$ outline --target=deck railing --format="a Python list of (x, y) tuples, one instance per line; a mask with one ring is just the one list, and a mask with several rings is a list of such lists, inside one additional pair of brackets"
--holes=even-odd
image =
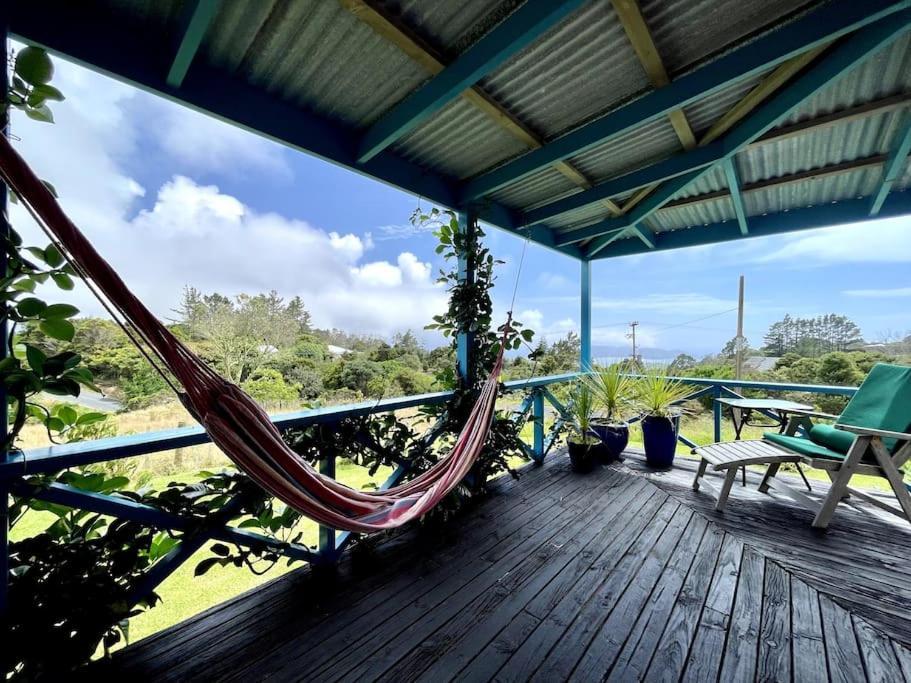
[[(285, 542), (229, 524), (244, 504), (236, 497), (203, 524), (121, 496), (96, 493), (57, 483), (40, 487), (30, 486), (25, 479), (29, 475), (54, 473), (70, 467), (105, 462), (204, 444), (211, 440), (200, 426), (174, 429), (46, 447), (13, 454), (0, 463), (0, 490), (8, 490), (17, 495), (27, 495), (61, 505), (140, 522), (156, 528), (184, 532), (180, 544), (153, 566), (136, 596), (137, 601), (149, 593), (209, 540), (216, 540), (246, 547), (268, 547), (283, 555), (317, 564), (335, 563), (353, 538), (351, 533), (320, 527), (318, 545), (315, 549), (302, 544)], [(505, 382), (505, 391), (523, 396), (511, 417), (519, 423), (532, 422), (532, 440), (526, 451), (530, 459), (541, 462), (554, 445), (567, 418), (566, 408), (551, 389), (555, 386), (573, 381), (579, 374), (569, 373)], [(433, 393), (300, 411), (274, 416), (274, 423), (282, 430), (337, 422), (343, 419), (446, 403), (452, 392)], [(736, 390), (760, 390), (766, 392), (792, 392), (852, 396), (856, 387), (829, 386), (682, 377), (677, 379), (695, 388), (685, 401), (705, 397), (740, 397)], [(402, 462), (380, 488), (387, 488), (398, 483), (407, 471), (407, 463)], [(714, 402), (714, 441), (720, 441), (722, 420), (721, 404)], [(319, 463), (320, 472), (334, 478), (336, 462), (334, 454)], [(689, 447), (698, 445), (681, 433), (678, 439)], [(547, 429), (547, 404), (553, 414), (553, 421)], [(432, 441), (439, 433), (431, 429), (427, 438)], [(0, 591), (6, 590), (3, 580)]]

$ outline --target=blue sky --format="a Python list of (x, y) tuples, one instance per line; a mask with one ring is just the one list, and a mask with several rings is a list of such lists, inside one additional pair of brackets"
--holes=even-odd
[[(293, 151), (58, 59), (56, 83), (69, 98), (53, 107), (57, 122), (53, 127), (15, 115), (11, 129), (23, 154), (59, 191), (62, 205), (157, 315), (168, 318), (185, 284), (228, 294), (276, 289), (284, 296), (301, 295), (318, 325), (386, 336), (405, 329), (419, 330), (444, 305), (445, 293), (433, 282), (440, 265), (432, 235), (414, 231), (408, 222), (418, 198), (307, 155)], [(911, 222), (909, 218), (597, 262), (593, 269), (594, 344), (626, 345), (627, 322), (638, 319), (642, 344), (699, 355), (716, 351), (735, 333), (737, 278), (746, 275), (746, 336), (757, 345), (769, 324), (787, 314), (806, 316), (835, 312), (853, 317), (869, 340), (911, 332)], [(579, 328), (578, 262), (530, 244), (521, 277), (516, 316), (552, 339)], [(494, 300), (501, 316), (507, 306), (523, 241), (496, 229), (488, 229), (488, 243), (496, 256), (505, 260)], [(86, 313), (100, 314), (101, 308), (82, 289), (68, 297)], [(12, 207), (13, 223), (28, 237), (40, 241), (20, 207)], [(422, 333), (427, 345), (440, 343), (434, 335)]]

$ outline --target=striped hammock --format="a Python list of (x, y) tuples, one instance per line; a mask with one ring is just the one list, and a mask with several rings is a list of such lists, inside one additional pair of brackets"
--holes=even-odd
[(0, 175), (105, 306), (114, 311), (137, 333), (184, 389), (177, 393), (190, 413), (205, 429), (215, 444), (240, 468), (270, 494), (324, 526), (366, 534), (399, 526), (424, 515), (447, 495), (469, 472), (482, 450), (492, 422), (500, 372), (502, 368), (504, 344), (472, 410), (451, 451), (434, 466), (408, 482), (383, 491), (369, 492), (355, 490), (323, 475), (290, 449), (264, 410), (239, 387), (221, 377), (163, 325), (130, 290), (62, 210), (57, 201), (4, 136), (0, 135)]

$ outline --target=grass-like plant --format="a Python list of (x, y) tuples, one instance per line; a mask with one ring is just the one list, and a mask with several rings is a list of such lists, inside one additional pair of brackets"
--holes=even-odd
[(599, 443), (599, 439), (591, 432), (592, 422), (594, 415), (596, 402), (594, 393), (588, 383), (580, 380), (574, 386), (571, 391), (570, 401), (567, 406), (570, 430), (569, 439), (575, 443), (580, 443), (592, 445)]
[(686, 384), (668, 376), (668, 368), (651, 366), (645, 368), (643, 372), (635, 381), (636, 402), (645, 415), (659, 417), (672, 417), (680, 414), (685, 411), (678, 403), (687, 397), (691, 390)]
[(623, 409), (629, 405), (635, 394), (636, 384), (634, 379), (622, 372), (619, 363), (606, 366), (595, 365), (583, 376), (583, 380), (592, 393), (608, 421), (612, 421)]

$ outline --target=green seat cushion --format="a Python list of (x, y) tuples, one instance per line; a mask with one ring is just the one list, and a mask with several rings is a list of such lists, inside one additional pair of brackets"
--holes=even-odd
[(816, 443), (806, 438), (794, 436), (789, 436), (772, 432), (764, 432), (763, 439), (798, 454), (810, 457), (818, 457), (836, 460), (844, 460), (845, 454), (830, 449)]
[[(911, 367), (897, 365), (878, 363), (871, 370), (838, 419), (836, 423), (906, 433), (911, 429)], [(883, 439), (884, 444), (891, 450), (896, 449), (897, 443), (895, 439)]]
[(855, 438), (855, 434), (842, 430), (836, 429), (834, 426), (826, 424), (813, 425), (809, 433), (809, 437), (812, 442), (832, 450), (846, 455)]

